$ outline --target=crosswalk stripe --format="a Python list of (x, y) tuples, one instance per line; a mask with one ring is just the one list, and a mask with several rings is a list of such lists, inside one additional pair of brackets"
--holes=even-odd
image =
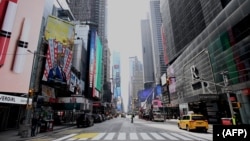
[(169, 139), (174, 140), (179, 140), (179, 139), (173, 136), (166, 133), (160, 133), (161, 135)]
[(116, 133), (108, 133), (106, 137), (105, 136), (104, 140), (112, 140), (115, 134)]
[(76, 138), (71, 138), (67, 139), (67, 141), (73, 141), (78, 139)]
[(156, 133), (150, 133), (155, 139), (160, 140), (166, 140), (164, 138)]
[(82, 138), (78, 139), (78, 141), (87, 140), (89, 139), (87, 138)]
[(65, 136), (61, 138), (54, 140), (52, 141), (61, 141), (68, 138), (75, 136), (77, 134), (71, 134), (66, 136)]
[(138, 137), (136, 133), (130, 133), (130, 139), (133, 140), (138, 140)]
[(88, 137), (86, 133), (81, 134), (77, 135), (78, 134), (72, 134), (53, 140), (54, 141), (74, 141), (93, 140), (97, 141), (104, 140), (111, 140), (115, 139), (120, 141), (133, 140), (139, 140), (139, 138), (146, 141), (155, 140), (165, 140), (167, 139), (175, 141), (182, 140), (191, 140), (189, 141), (195, 140), (204, 141), (211, 140), (210, 137), (211, 136), (201, 136), (186, 133), (168, 132), (159, 132), (161, 133), (155, 132), (146, 132), (138, 133), (134, 132), (130, 133), (122, 132), (114, 132), (108, 133), (102, 132), (104, 133), (92, 133), (96, 135), (93, 135)]
[(99, 133), (98, 135), (91, 139), (92, 140), (99, 140), (107, 133)]
[(119, 133), (118, 136), (118, 138), (116, 139), (121, 140), (126, 140), (126, 133)]
[(177, 133), (170, 133), (173, 135), (184, 140), (194, 140), (189, 138), (188, 138)]
[(201, 138), (196, 136), (185, 133), (180, 133), (190, 138), (201, 141), (204, 141), (206, 139), (201, 139)]
[(151, 140), (153, 139), (149, 136), (147, 135), (149, 134), (144, 133), (140, 133), (140, 134), (144, 141), (145, 140)]

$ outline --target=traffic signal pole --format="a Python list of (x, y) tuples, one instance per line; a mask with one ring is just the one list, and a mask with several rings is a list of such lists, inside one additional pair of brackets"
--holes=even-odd
[(230, 99), (230, 95), (228, 89), (228, 83), (229, 85), (228, 81), (228, 77), (227, 76), (228, 72), (226, 71), (222, 71), (221, 74), (223, 76), (224, 84), (224, 89), (226, 90), (224, 90), (226, 93), (227, 97), (230, 110), (231, 116), (233, 119), (234, 113), (232, 103)]

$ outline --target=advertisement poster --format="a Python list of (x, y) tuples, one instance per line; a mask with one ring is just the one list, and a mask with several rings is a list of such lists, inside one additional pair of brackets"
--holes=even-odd
[[(0, 92), (5, 93), (13, 93), (21, 95), (24, 93), (28, 93), (29, 90), (33, 64), (34, 53), (39, 43), (38, 41), (41, 30), (42, 17), (43, 15), (45, 1), (21, 0), (0, 0), (0, 24), (2, 33), (0, 39), (0, 67)], [(20, 45), (23, 45), (27, 48), (21, 48)], [(17, 83), (19, 85), (13, 85), (13, 82)], [(15, 59), (20, 57), (21, 59)], [(25, 61), (19, 61), (22, 59)], [(25, 43), (26, 44), (20, 44)]]
[(47, 21), (47, 25), (45, 31), (45, 38), (48, 42), (47, 58), (46, 59), (45, 69), (42, 80), (45, 81), (52, 83), (56, 83), (67, 84), (69, 83), (71, 66), (72, 62), (72, 58), (74, 42), (73, 38), (74, 36), (74, 25), (66, 21), (64, 21), (55, 17), (51, 16), (49, 16)]

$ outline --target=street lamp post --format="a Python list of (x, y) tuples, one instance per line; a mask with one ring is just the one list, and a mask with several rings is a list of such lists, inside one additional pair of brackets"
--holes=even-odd
[(30, 80), (29, 91), (27, 95), (27, 98), (25, 118), (24, 124), (21, 128), (21, 137), (28, 137), (28, 136), (30, 129), (30, 125), (32, 113), (32, 107), (31, 107), (33, 103), (33, 101), (30, 101), (30, 99), (33, 100), (33, 96), (35, 92), (34, 86), (35, 86), (36, 70), (35, 71), (34, 66), (36, 62), (36, 57), (47, 57), (44, 55), (37, 54), (37, 52), (36, 51), (32, 52), (31, 50), (28, 50), (26, 51), (34, 55), (33, 58), (32, 65), (31, 76)]
[(228, 102), (230, 110), (231, 117), (235, 116), (234, 115), (233, 107), (230, 99), (230, 95), (228, 89), (229, 82), (228, 81), (228, 76), (227, 78), (228, 71), (222, 71), (221, 74), (223, 76), (224, 86), (224, 92), (226, 92)]

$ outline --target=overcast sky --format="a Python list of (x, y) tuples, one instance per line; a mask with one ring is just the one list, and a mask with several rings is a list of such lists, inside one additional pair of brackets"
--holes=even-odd
[(149, 0), (108, 0), (108, 23), (107, 21), (108, 43), (109, 47), (111, 50), (111, 54), (114, 50), (120, 52), (121, 56), (121, 94), (123, 98), (124, 105), (125, 110), (127, 110), (128, 96), (129, 64), (129, 57), (133, 56), (137, 56), (142, 63), (142, 58), (141, 35), (140, 22), (142, 19), (146, 19), (149, 9)]

